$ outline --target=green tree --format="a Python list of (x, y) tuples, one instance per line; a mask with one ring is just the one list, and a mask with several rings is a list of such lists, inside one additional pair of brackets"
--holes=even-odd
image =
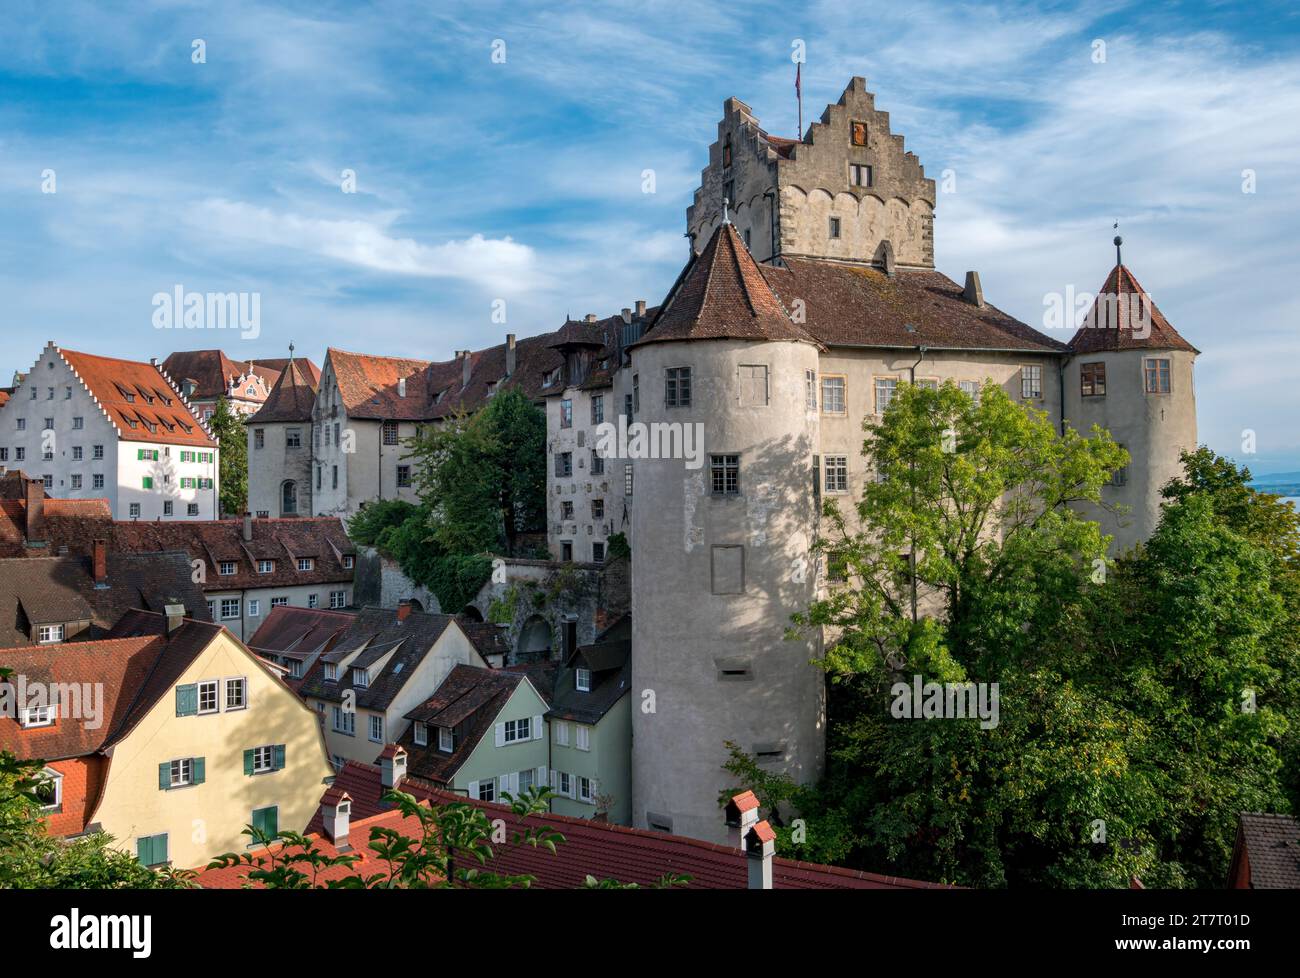
[(212, 417), (208, 421), (209, 428), (219, 440), (220, 469), (219, 516), (241, 516), (247, 508), (248, 473), (247, 432), (243, 417), (232, 410), (226, 398), (218, 398)]

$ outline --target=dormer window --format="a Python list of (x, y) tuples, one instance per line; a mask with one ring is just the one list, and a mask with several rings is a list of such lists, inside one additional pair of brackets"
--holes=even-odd
[(57, 708), (52, 705), (47, 706), (27, 708), (19, 712), (20, 725), (25, 729), (53, 726), (57, 715)]
[(359, 688), (366, 688), (369, 684), (369, 673), (367, 669), (361, 668), (352, 668), (352, 685)]
[(439, 727), (439, 750), (450, 754), (454, 748), (454, 735), (452, 729), (444, 727)]
[(297, 562), (297, 570), (305, 572), (313, 570), (313, 558), (299, 558)]
[(338, 668), (336, 664), (330, 663), (326, 663), (324, 666), (324, 677), (326, 681), (337, 681), (338, 675)]
[(224, 576), (230, 576), (236, 574), (236, 563), (232, 561), (224, 561), (219, 563), (219, 575)]
[(37, 640), (39, 644), (55, 644), (63, 641), (65, 636), (65, 628), (64, 624), (55, 624), (51, 625), (39, 625), (37, 631)]
[(258, 573), (263, 574), (270, 574), (274, 572), (275, 568), (275, 561), (270, 559), (263, 559), (258, 561)]
[(591, 673), (589, 669), (581, 668), (575, 669), (575, 687), (578, 691), (589, 692), (591, 688)]
[(426, 724), (416, 720), (413, 725), (413, 741), (416, 746), (427, 746), (428, 740), (428, 729)]

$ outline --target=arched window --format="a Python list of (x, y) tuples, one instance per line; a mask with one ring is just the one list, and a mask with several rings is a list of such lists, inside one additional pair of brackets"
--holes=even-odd
[(290, 479), (282, 483), (282, 500), (281, 507), (282, 515), (295, 515), (297, 510), (296, 501), (296, 483)]

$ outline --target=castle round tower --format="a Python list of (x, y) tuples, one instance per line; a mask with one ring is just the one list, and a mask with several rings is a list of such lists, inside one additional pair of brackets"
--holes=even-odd
[(1104, 502), (1128, 508), (1121, 516), (1089, 504), (1081, 508), (1088, 518), (1098, 520), (1104, 532), (1114, 536), (1110, 550), (1113, 556), (1148, 538), (1159, 523), (1162, 486), (1183, 473), (1179, 453), (1196, 449), (1197, 433), (1193, 363), (1199, 351), (1177, 333), (1127, 267), (1117, 260), (1089, 315), (1070, 342), (1070, 355), (1064, 366), (1064, 417), (1069, 425), (1085, 435), (1094, 423), (1106, 429), (1130, 453), (1131, 461), (1102, 491)]
[(629, 438), (633, 483), (633, 824), (716, 841), (725, 837), (719, 791), (735, 782), (722, 768), (730, 740), (768, 767), (806, 782), (820, 776), (824, 744), (824, 687), (822, 673), (808, 661), (821, 651), (812, 639), (789, 641), (783, 636), (792, 613), (806, 609), (814, 598), (817, 574), (808, 552), (815, 533), (814, 455), (818, 441), (818, 412), (808, 404), (808, 376), (816, 376), (819, 345), (786, 315), (732, 225), (723, 223), (679, 280), (651, 329), (631, 350), (634, 397), (633, 434), (643, 425), (651, 447), (690, 446), (694, 453), (658, 451), (676, 457), (642, 458)]

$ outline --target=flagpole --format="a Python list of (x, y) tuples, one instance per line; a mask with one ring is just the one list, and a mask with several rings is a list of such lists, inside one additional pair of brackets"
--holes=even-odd
[(801, 63), (797, 63), (796, 80), (795, 84), (798, 108), (798, 126), (797, 137), (799, 141), (802, 141), (803, 134), (802, 119), (801, 71)]

